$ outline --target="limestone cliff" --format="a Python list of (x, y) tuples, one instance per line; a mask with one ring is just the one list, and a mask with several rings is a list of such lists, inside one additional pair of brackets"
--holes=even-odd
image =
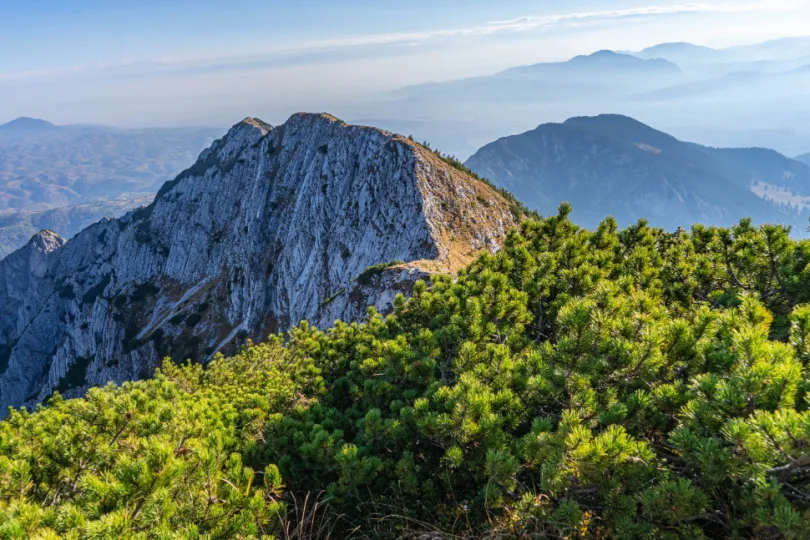
[(55, 390), (74, 396), (89, 386), (147, 377), (166, 355), (203, 361), (220, 351), (229, 351), (249, 338), (257, 340), (306, 319), (325, 329), (336, 319), (362, 320), (368, 305), (387, 311), (397, 291), (408, 293), (416, 279), (438, 272), (453, 272), (483, 250), (495, 250), (515, 220), (508, 202), (488, 186), (447, 165), (433, 153), (403, 137), (374, 128), (348, 125), (328, 115), (297, 114), (276, 128), (256, 119), (246, 118), (202, 153), (196, 163), (162, 188), (153, 203), (117, 219), (99, 221), (67, 242), (46, 231), (0, 262), (0, 406), (31, 404), (43, 400)]

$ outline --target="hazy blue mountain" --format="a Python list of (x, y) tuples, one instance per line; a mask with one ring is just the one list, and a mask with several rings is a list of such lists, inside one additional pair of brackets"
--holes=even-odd
[(8, 134), (33, 133), (53, 130), (58, 128), (55, 125), (47, 121), (39, 119), (27, 117), (20, 117), (4, 124), (0, 124), (0, 132)]
[[(684, 42), (678, 43), (662, 43), (630, 54), (643, 59), (661, 58), (676, 63), (683, 68), (688, 68), (711, 64), (717, 69), (724, 67), (729, 70), (756, 69), (763, 69), (769, 64), (775, 65), (799, 58), (810, 56), (810, 37), (793, 37), (774, 40), (748, 45), (731, 47), (722, 49), (716, 49)], [(786, 65), (781, 69), (789, 69)]]
[(87, 227), (105, 217), (118, 217), (135, 208), (149, 204), (154, 197), (154, 193), (123, 194), (113, 199), (100, 199), (81, 204), (35, 212), (29, 211), (0, 211), (0, 259), (26, 244), (32, 236), (42, 230), (51, 230), (60, 236), (68, 239)]
[(779, 72), (766, 72), (757, 70), (737, 71), (672, 86), (634, 95), (634, 99), (669, 101), (677, 100), (714, 99), (735, 101), (740, 100), (758, 101), (771, 96), (779, 96), (783, 99), (806, 99), (810, 83), (810, 64)]
[(716, 149), (682, 141), (630, 118), (618, 115), (573, 118), (561, 124), (544, 124), (529, 132), (500, 139), (482, 148), (467, 161), (468, 167), (514, 193), (523, 202), (543, 213), (551, 213), (565, 199), (573, 204), (575, 221), (593, 227), (607, 214), (612, 214), (625, 226), (644, 216), (654, 225), (672, 229), (698, 222), (722, 225), (733, 223), (742, 216), (752, 216), (755, 220), (795, 224), (798, 233), (803, 231), (810, 208), (810, 167), (770, 150), (756, 148), (738, 149)]
[(505, 102), (565, 99), (622, 95), (630, 91), (660, 87), (680, 81), (684, 73), (676, 65), (664, 59), (644, 60), (631, 55), (602, 50), (589, 55), (578, 56), (564, 62), (544, 63), (511, 68), (490, 76), (463, 79), (449, 82), (414, 85), (395, 92), (392, 96), (400, 99), (427, 100), (447, 99), (469, 101), (486, 101)]
[(164, 181), (171, 178), (194, 161), (197, 156), (219, 133), (219, 128), (178, 128), (122, 129), (102, 126), (82, 125), (58, 126), (43, 120), (28, 118), (19, 118), (0, 126), (0, 210), (37, 211), (80, 204), (99, 198), (114, 198), (123, 193), (153, 191)]
[(724, 51), (727, 55), (739, 58), (744, 58), (750, 61), (769, 60), (782, 60), (801, 57), (810, 55), (810, 36), (796, 36), (771, 40), (755, 44), (731, 47), (724, 49)]
[(548, 62), (516, 67), (480, 77), (411, 86), (381, 95), (379, 100), (364, 103), (362, 108), (342, 112), (346, 117), (384, 119), (386, 125), (398, 126), (413, 118), (424, 121), (413, 127), (413, 135), (420, 140), (428, 140), (438, 148), (465, 158), (480, 148), (482, 141), (533, 129), (540, 122), (562, 122), (571, 117), (596, 115), (611, 112), (641, 119), (683, 139), (718, 146), (758, 146), (772, 148), (787, 155), (799, 154), (810, 149), (810, 65), (810, 38), (793, 38), (739, 47), (716, 49), (688, 43), (662, 43), (637, 52), (602, 51), (558, 62)]
[(799, 161), (808, 165), (810, 165), (810, 153), (806, 153), (796, 157), (795, 160)]
[(609, 50), (601, 50), (588, 55), (579, 55), (565, 62), (551, 63), (543, 63), (526, 66), (511, 68), (502, 72), (503, 74), (530, 73), (569, 73), (579, 76), (590, 77), (593, 72), (618, 70), (628, 73), (638, 73), (642, 74), (657, 73), (676, 75), (681, 72), (680, 68), (670, 61), (659, 58), (644, 60), (634, 56)]
[(664, 59), (677, 64), (682, 67), (690, 65), (717, 61), (724, 57), (724, 52), (707, 47), (682, 42), (676, 43), (666, 43), (660, 44), (632, 53), (636, 57), (644, 59)]
[(726, 92), (737, 87), (744, 86), (763, 81), (770, 76), (762, 71), (736, 71), (713, 77), (689, 82), (634, 95), (633, 98), (645, 100), (664, 100), (693, 99), (700, 96), (717, 92)]

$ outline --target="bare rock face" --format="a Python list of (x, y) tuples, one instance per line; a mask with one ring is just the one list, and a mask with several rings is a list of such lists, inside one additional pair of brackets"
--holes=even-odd
[(325, 329), (336, 319), (362, 320), (369, 305), (388, 312), (397, 292), (409, 293), (415, 281), (439, 272), (452, 273), (484, 250), (495, 251), (515, 221), (508, 202), (487, 185), (451, 168), (431, 152), (405, 138), (373, 128), (347, 125), (328, 115), (297, 114), (276, 129), (257, 119), (246, 118), (201, 154), (196, 164), (162, 187), (154, 202), (119, 219), (98, 222), (68, 241), (44, 231), (0, 263), (0, 407), (41, 402), (55, 390), (77, 396), (88, 387), (149, 376), (164, 356), (205, 362), (218, 351), (229, 352), (249, 339), (258, 340), (305, 320)]

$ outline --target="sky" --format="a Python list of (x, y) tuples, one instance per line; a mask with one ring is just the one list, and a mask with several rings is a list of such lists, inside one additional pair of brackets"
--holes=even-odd
[(361, 114), (361, 104), (386, 91), (413, 84), (487, 74), (516, 65), (564, 59), (601, 49), (634, 50), (662, 42), (685, 41), (717, 48), (810, 33), (810, 0), (671, 1), (653, 0), (604, 1), (582, 0), (407, 0), (227, 0), (0, 0), (0, 123), (21, 116), (42, 117), (57, 123), (96, 123), (135, 127), (158, 125), (227, 125), (249, 114), (278, 123), (297, 110), (326, 110)]

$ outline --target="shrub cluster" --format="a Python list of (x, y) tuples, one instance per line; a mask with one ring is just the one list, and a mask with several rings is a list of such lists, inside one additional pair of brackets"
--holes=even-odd
[(808, 407), (810, 339), (810, 242), (790, 240), (786, 228), (743, 221), (729, 229), (700, 227), (668, 233), (641, 223), (620, 231), (610, 217), (591, 232), (569, 222), (570, 207), (562, 205), (557, 216), (524, 222), (497, 255), (484, 255), (453, 279), (438, 276), (430, 288), (418, 282), (410, 299), (397, 298), (394, 312), (385, 318), (371, 310), (367, 324), (338, 323), (324, 333), (303, 322), (288, 334), (204, 367), (166, 365), (154, 379), (91, 391), (85, 399), (64, 401), (57, 395), (36, 413), (14, 412), (0, 427), (0, 537), (116, 535), (211, 537), (289, 534), (284, 524), (293, 495), (321, 492), (334, 520), (329, 530), (335, 535), (400, 536), (415, 532), (432, 535), (573, 538), (802, 538), (810, 528), (810, 413)]

